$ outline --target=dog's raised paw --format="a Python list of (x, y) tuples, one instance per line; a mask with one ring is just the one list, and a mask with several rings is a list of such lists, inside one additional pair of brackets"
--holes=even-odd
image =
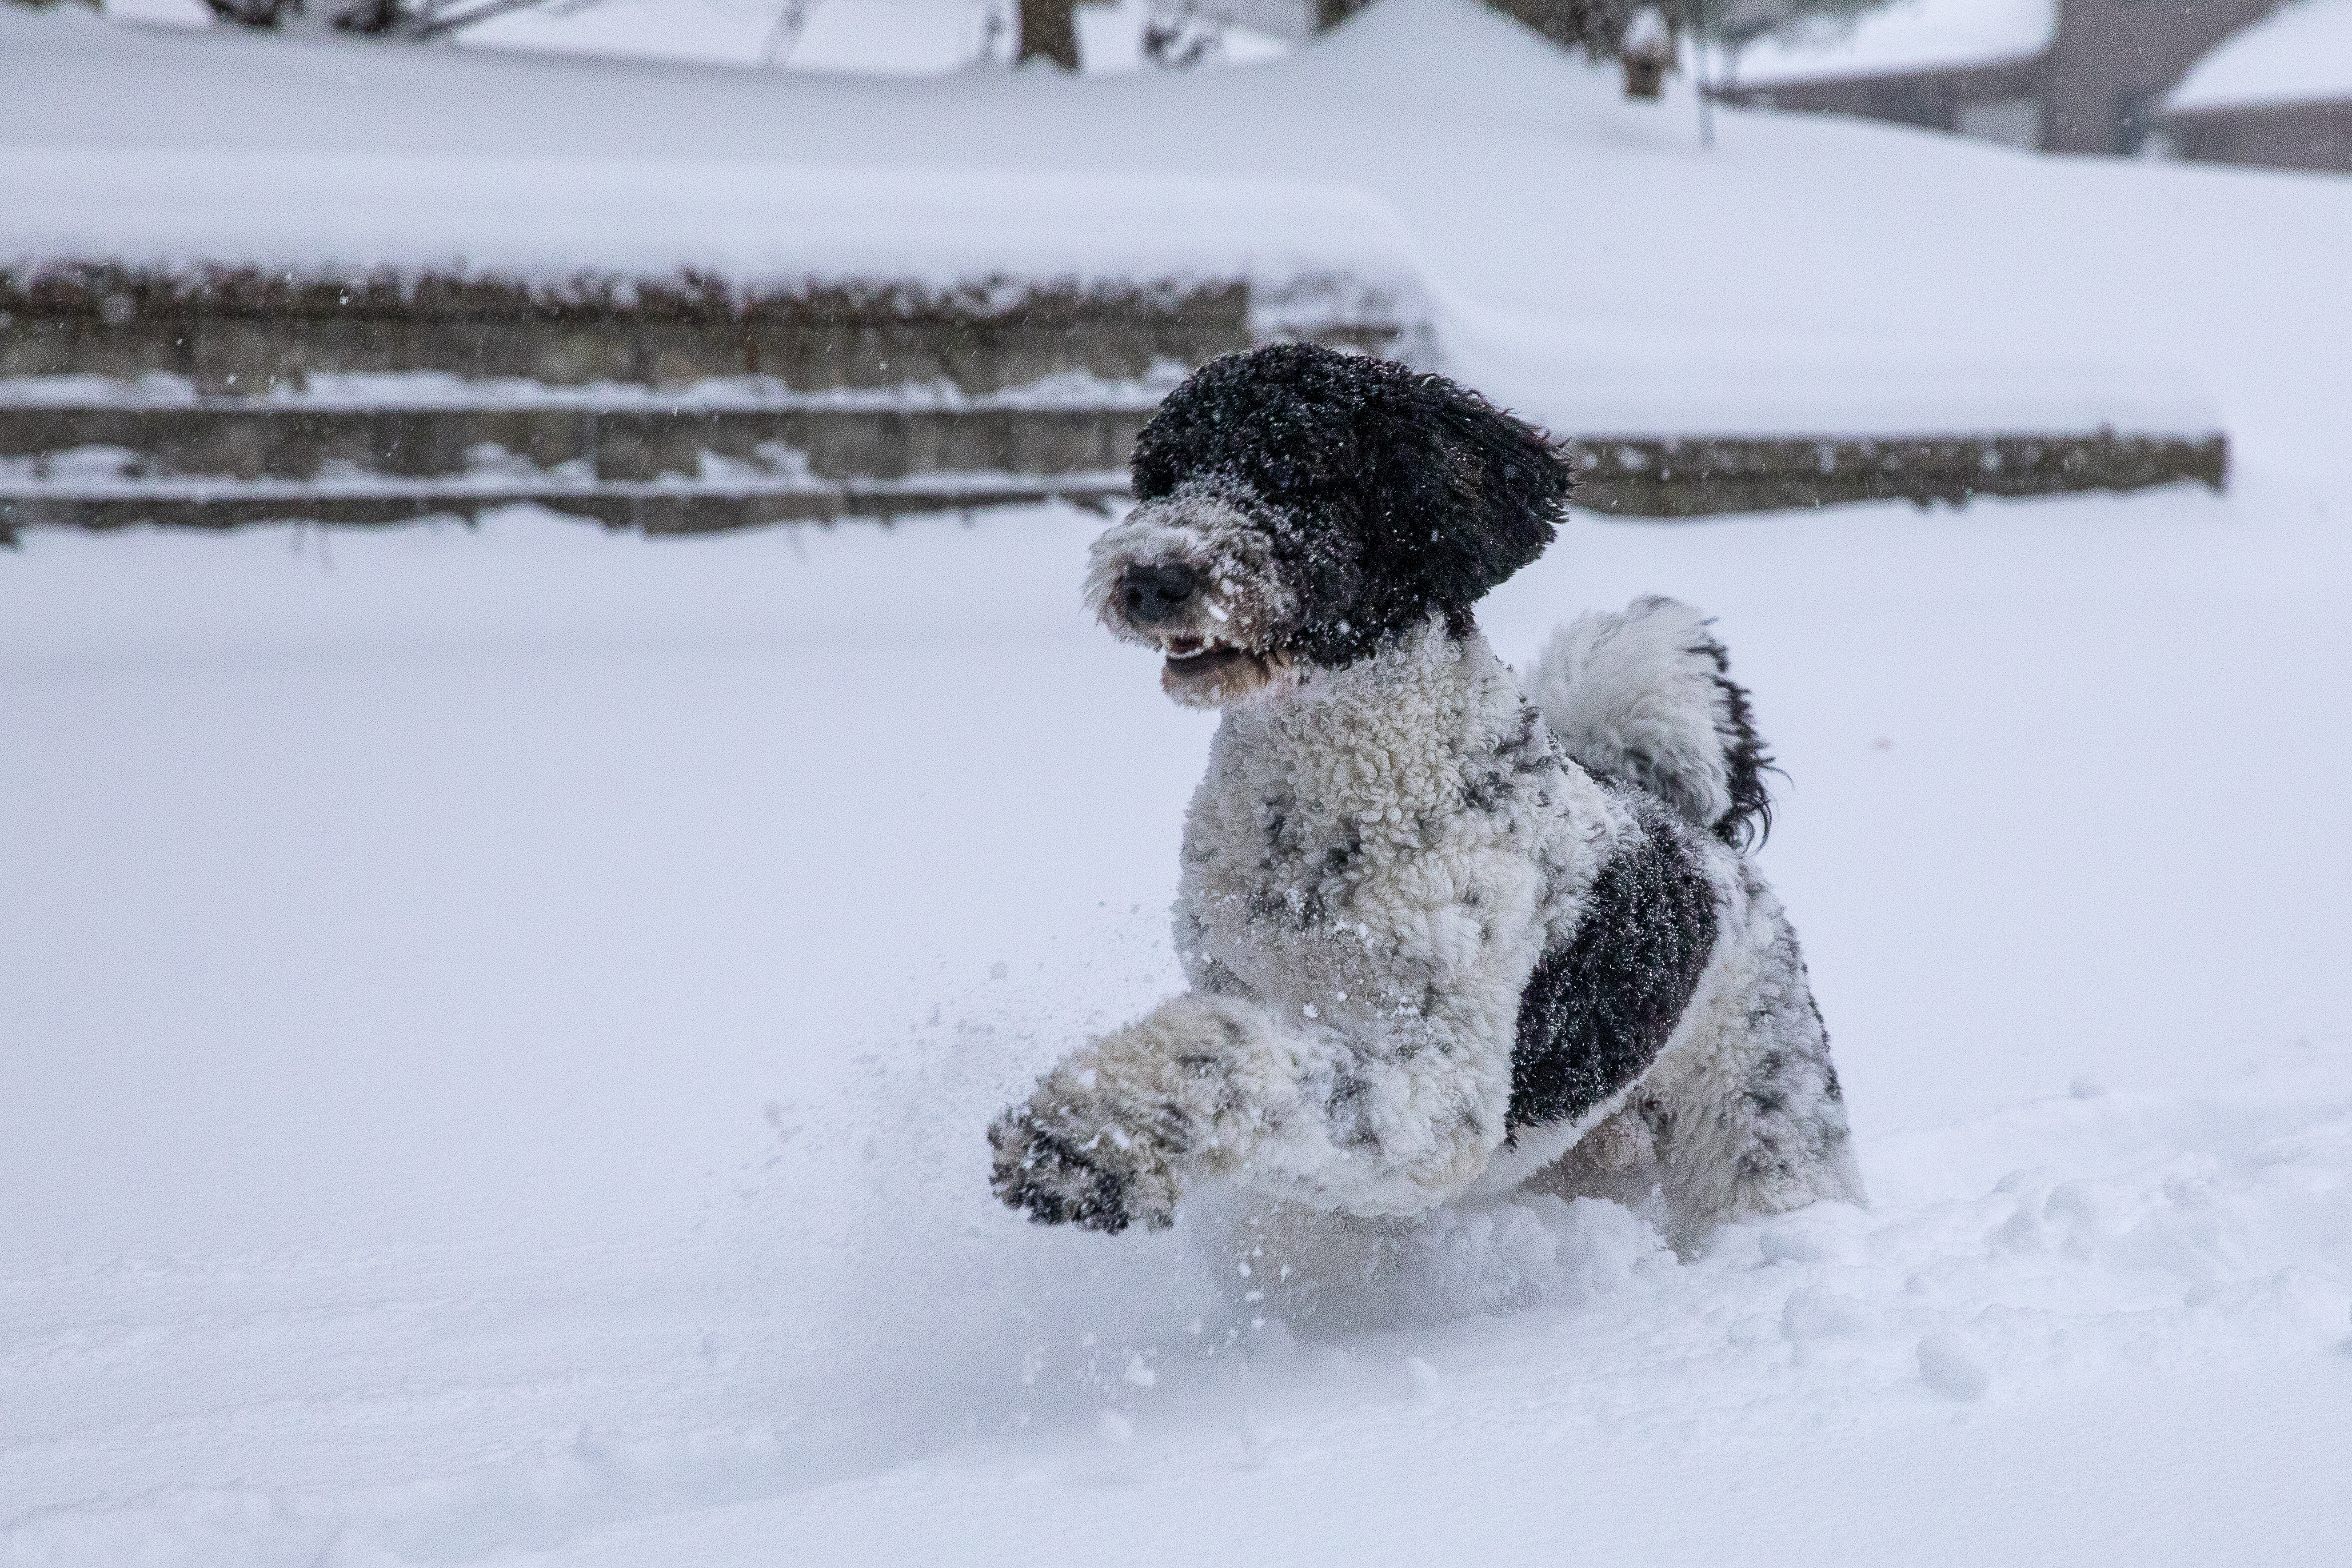
[(1080, 1143), (1066, 1131), (1044, 1125), (1031, 1105), (1010, 1109), (991, 1126), (988, 1136), (994, 1152), (991, 1187), (1009, 1207), (1026, 1212), (1034, 1224), (1067, 1224), (1114, 1235), (1135, 1224), (1148, 1230), (1164, 1229), (1173, 1224), (1174, 1181), (1162, 1163), (1131, 1142), (1124, 1150), (1107, 1133), (1098, 1131)]

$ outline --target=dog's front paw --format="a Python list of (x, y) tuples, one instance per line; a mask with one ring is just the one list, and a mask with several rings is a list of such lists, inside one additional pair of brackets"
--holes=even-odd
[(1171, 1226), (1180, 1183), (1157, 1139), (1131, 1136), (1112, 1126), (1080, 1127), (1070, 1114), (1042, 1111), (1034, 1101), (1007, 1110), (988, 1130), (993, 1158), (991, 1187), (1008, 1206), (1025, 1211), (1035, 1224), (1068, 1224), (1115, 1235), (1133, 1224), (1150, 1231)]

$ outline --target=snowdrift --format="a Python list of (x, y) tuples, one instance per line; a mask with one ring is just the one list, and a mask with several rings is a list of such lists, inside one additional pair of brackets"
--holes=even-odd
[(83, 15), (3, 14), (16, 110), (0, 132), (0, 263), (23, 274), (62, 260), (270, 268), (331, 276), (390, 265), (558, 280), (582, 272), (666, 278), (689, 268), (741, 288), (899, 279), (931, 288), (1010, 278), (1144, 284), (1244, 280), (1270, 300), (1289, 291), (1328, 314), (1359, 298), (1434, 331), (1433, 358), (1560, 431), (1849, 435), (2115, 429), (2202, 433), (2229, 424), (2203, 344), (2177, 341), (2181, 285), (2146, 247), (2198, 174), (2041, 160), (1904, 132), (1730, 113), (1713, 153), (1696, 147), (1687, 97), (1632, 105), (1612, 80), (1468, 0), (1387, 0), (1299, 56), (1249, 70), (1101, 79), (992, 72), (914, 82), (110, 26)]
[[(1075, 1038), (1141, 1011), (1174, 983), (1163, 917), (1206, 724), (1159, 698), (1150, 663), (1087, 626), (1076, 595), (1094, 519), (1061, 512), (654, 545), (519, 515), (486, 526), (302, 539), (32, 536), (0, 573), (0, 721), (14, 747), (0, 976), (10, 1042), (0, 1103), (0, 1563), (37, 1564), (1033, 1563), (1041, 1534), (1102, 1560), (1417, 1563), (1568, 1536), (1662, 1563), (1885, 1561), (2196, 1564), (2325, 1559), (2343, 1528), (2352, 1238), (2352, 1059), (2336, 802), (2347, 712), (2341, 495), (2268, 479), (2236, 492), (1641, 530), (1584, 521), (1484, 610), (1490, 636), (1521, 658), (1569, 612), (1664, 590), (1715, 610), (1790, 778), (1767, 857), (1805, 935), (1875, 1203), (1736, 1228), (1685, 1263), (1621, 1208), (1520, 1197), (1401, 1224), (1274, 1233), (1209, 1204), (1136, 1244), (1026, 1226), (985, 1191), (984, 1123)], [(2247, 732), (2266, 737), (2259, 805), (2246, 800)]]

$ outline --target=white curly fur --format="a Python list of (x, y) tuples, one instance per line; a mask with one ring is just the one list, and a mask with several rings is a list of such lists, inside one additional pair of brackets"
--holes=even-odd
[(1131, 627), (1118, 615), (1112, 599), (1120, 573), (1133, 564), (1181, 563), (1202, 572), (1210, 586), (1195, 606), (1202, 631), (1244, 642), (1255, 642), (1297, 610), (1296, 599), (1272, 565), (1269, 536), (1230, 499), (1211, 485), (1190, 488), (1171, 500), (1141, 505), (1099, 536), (1090, 550), (1085, 597), (1101, 623), (1121, 640), (1149, 644), (1151, 638)]
[(1556, 631), (1538, 656), (1527, 692), (1571, 757), (1599, 775), (1639, 784), (1673, 805), (1701, 827), (1713, 827), (1734, 805), (1726, 746), (1734, 726), (1706, 620), (1696, 609), (1669, 598), (1651, 596), (1636, 600), (1622, 612), (1589, 612)]
[(1626, 816), (1589, 779), (1536, 742), (1537, 777), (1497, 811), (1465, 810), (1464, 763), (1518, 736), (1527, 721), (1516, 681), (1480, 637), (1454, 640), (1433, 621), (1390, 651), (1339, 671), (1314, 673), (1295, 693), (1229, 710), (1189, 815), (1175, 932), (1194, 987), (1253, 1000), (1284, 1034), (1309, 1031), (1345, 1047), (1314, 1053), (1339, 1097), (1312, 1130), (1288, 1125), (1245, 1173), (1248, 1184), (1318, 1205), (1367, 1213), (1416, 1212), (1474, 1180), (1502, 1137), (1511, 1080), (1509, 1048), (1522, 991), (1563, 900), (1591, 878), (1600, 841), (1626, 830)]

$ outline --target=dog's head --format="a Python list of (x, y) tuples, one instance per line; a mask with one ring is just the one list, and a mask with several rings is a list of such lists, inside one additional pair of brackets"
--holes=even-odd
[(1213, 361), (1171, 394), (1139, 437), (1131, 465), (1136, 509), (1094, 544), (1087, 592), (1100, 618), (1120, 637), (1165, 651), (1164, 689), (1188, 706), (1219, 707), (1307, 668), (1342, 668), (1441, 612), (1457, 631), (1470, 625), (1470, 605), (1549, 544), (1570, 484), (1567, 458), (1544, 435), (1443, 377), (1311, 345), (1276, 345)]

